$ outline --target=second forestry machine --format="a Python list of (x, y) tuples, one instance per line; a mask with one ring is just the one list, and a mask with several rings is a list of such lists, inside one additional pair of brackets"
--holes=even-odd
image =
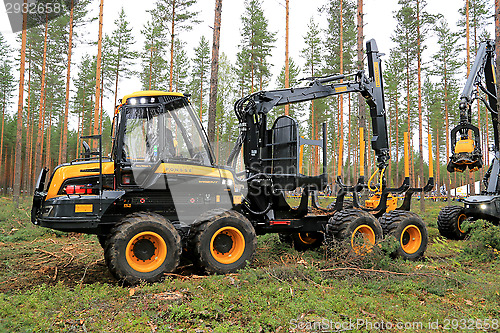
[[(374, 40), (367, 41), (368, 77), (362, 70), (354, 74), (312, 78), (306, 87), (256, 92), (235, 102), (235, 112), (239, 122), (239, 136), (228, 160), (228, 166), (217, 166), (204, 131), (186, 96), (178, 93), (155, 91), (144, 91), (125, 96), (117, 109), (113, 123), (113, 146), (111, 155), (104, 159), (100, 149), (94, 153), (87, 149), (84, 158), (56, 167), (45, 186), (48, 170), (43, 169), (37, 181), (33, 203), (32, 220), (34, 224), (59, 230), (96, 234), (104, 250), (105, 261), (114, 276), (128, 283), (156, 281), (177, 268), (182, 252), (190, 256), (200, 267), (211, 273), (228, 273), (243, 268), (254, 256), (257, 234), (279, 233), (282, 239), (292, 241), (297, 249), (317, 248), (325, 238), (345, 241), (355, 253), (363, 253), (387, 235), (395, 236), (399, 245), (396, 254), (407, 259), (416, 259), (422, 256), (427, 246), (428, 236), (426, 226), (416, 214), (409, 212), (413, 192), (431, 190), (433, 183), (432, 177), (425, 188), (410, 188), (407, 158), (404, 183), (398, 188), (387, 188), (384, 172), (388, 164), (389, 154), (380, 53)], [(330, 210), (317, 205), (317, 194), (328, 185), (326, 127), (323, 123), (323, 139), (307, 140), (300, 137), (297, 121), (289, 116), (279, 116), (270, 129), (267, 125), (267, 115), (273, 107), (337, 95), (350, 92), (360, 92), (369, 104), (373, 131), (372, 146), (377, 159), (377, 170), (372, 178), (379, 175), (374, 197), (361, 204), (358, 193), (372, 186), (365, 182), (363, 167), (356, 186), (344, 186), (339, 175), (337, 180), (340, 190)], [(309, 176), (302, 174), (299, 166), (303, 144), (322, 147), (322, 174)], [(294, 208), (287, 200), (286, 191), (301, 189), (300, 203)], [(238, 174), (234, 168), (241, 152), (245, 170)], [(396, 209), (397, 200), (391, 195), (405, 193), (405, 201)], [(344, 199), (347, 193), (354, 198), (351, 205)], [(364, 158), (362, 146), (360, 157), (362, 167)], [(309, 210), (309, 200), (314, 207), (313, 214)], [(86, 138), (101, 140), (99, 135)]]
[[(483, 154), (481, 149), (480, 132), (478, 128), (472, 124), (472, 105), (477, 101), (482, 101), (491, 116), (494, 142), (492, 148), (493, 160), (483, 179), (484, 190), (480, 194), (464, 198), (464, 206), (446, 206), (440, 212), (438, 218), (438, 228), (441, 235), (450, 239), (464, 239), (468, 233), (462, 228), (462, 223), (467, 220), (485, 219), (498, 226), (500, 219), (500, 144), (498, 127), (497, 94), (495, 72), (495, 46), (494, 41), (489, 40), (480, 43), (474, 63), (471, 69), (460, 98), (459, 106), (460, 116), (459, 124), (451, 130), (451, 147), (452, 151), (447, 168), (448, 172), (464, 172), (467, 168), (472, 172), (476, 171), (483, 166)], [(480, 91), (488, 98), (486, 99), (482, 96)]]

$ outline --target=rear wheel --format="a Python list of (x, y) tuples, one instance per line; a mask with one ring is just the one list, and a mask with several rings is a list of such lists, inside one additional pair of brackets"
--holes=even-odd
[(384, 214), (383, 214), (380, 220), (384, 233), (384, 235), (395, 238), (398, 242), (398, 246), (396, 250), (393, 254), (402, 258), (410, 260), (416, 260), (423, 256), (428, 244), (428, 233), (425, 224), (417, 214), (411, 212), (399, 210), (395, 210)]
[(437, 223), (440, 234), (444, 237), (448, 239), (457, 240), (463, 240), (467, 236), (467, 232), (466, 232), (461, 228), (464, 221), (467, 220), (467, 216), (464, 213), (464, 208), (460, 206), (445, 206), (439, 213)]
[(333, 236), (333, 238), (346, 242), (356, 254), (364, 254), (370, 252), (375, 244), (382, 239), (383, 233), (379, 222), (370, 213), (355, 209), (348, 209), (335, 213), (329, 220), (326, 229), (327, 235)]
[(294, 247), (298, 251), (304, 251), (317, 248), (321, 246), (323, 242), (324, 238), (324, 234), (320, 232), (303, 232), (297, 233), (291, 235)]
[[(343, 209), (352, 209), (354, 206), (353, 199), (349, 199), (345, 198), (343, 200)], [(336, 201), (332, 201), (327, 207), (327, 210), (334, 210)]]
[(118, 225), (114, 227), (105, 245), (105, 260), (112, 274), (118, 279), (130, 284), (135, 284), (141, 281), (152, 282), (158, 281), (163, 277), (165, 272), (171, 272), (178, 266), (181, 250), (181, 239), (177, 231), (171, 223), (161, 215), (146, 212), (132, 214), (124, 218)]
[(248, 219), (240, 213), (230, 210), (212, 217), (198, 224), (193, 231), (193, 236), (191, 241), (195, 256), (200, 266), (204, 267), (207, 272), (224, 274), (234, 272), (245, 267), (247, 263), (251, 261), (255, 250), (257, 241), (255, 231), (252, 225)]
[(97, 235), (97, 236), (99, 243), (104, 250), (105, 248), (107, 238), (107, 235)]
[(285, 244), (292, 245), (293, 243), (292, 235), (291, 234), (279, 233), (278, 232), (278, 236), (281, 243)]

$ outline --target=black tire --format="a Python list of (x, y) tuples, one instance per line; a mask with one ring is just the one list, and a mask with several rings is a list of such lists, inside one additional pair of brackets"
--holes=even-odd
[[(348, 199), (344, 198), (343, 203), (343, 209), (351, 209), (354, 207), (353, 200), (354, 199)], [(335, 206), (335, 201), (334, 201), (328, 205), (326, 209), (329, 210), (334, 210)]]
[(193, 227), (191, 241), (195, 256), (199, 266), (203, 267), (208, 273), (214, 273), (223, 274), (235, 272), (245, 267), (247, 263), (252, 261), (257, 243), (256, 234), (254, 228), (248, 219), (241, 214), (233, 210), (229, 210), (217, 215), (213, 216), (207, 220), (197, 223)]
[(172, 272), (178, 266), (181, 252), (181, 237), (172, 224), (161, 215), (147, 212), (141, 212), (129, 215), (113, 228), (105, 246), (105, 261), (111, 273), (118, 279), (128, 284), (136, 284), (141, 281), (150, 282), (158, 282), (166, 272)]
[[(381, 227), (379, 221), (370, 214), (361, 210), (355, 209), (347, 209), (335, 213), (329, 220), (326, 227), (326, 231), (328, 239), (336, 239), (347, 243), (350, 248), (357, 254), (363, 254), (369, 252), (373, 246), (383, 238), (383, 232)], [(359, 243), (361, 239), (358, 237), (362, 237), (363, 244)]]
[(464, 240), (468, 233), (461, 229), (461, 223), (467, 219), (466, 215), (463, 212), (464, 208), (460, 206), (445, 206), (439, 213), (437, 221), (438, 229), (441, 235), (447, 239), (456, 240)]
[(106, 241), (108, 237), (107, 235), (97, 235), (98, 241), (102, 248), (105, 249), (106, 243)]
[(291, 235), (292, 240), (294, 248), (298, 251), (304, 251), (319, 248), (323, 244), (324, 236), (323, 232), (302, 232), (300, 233), (295, 233)]
[(428, 233), (426, 225), (418, 215), (412, 212), (400, 210), (394, 210), (383, 214), (380, 218), (380, 222), (383, 230), (386, 237), (393, 237), (398, 241), (398, 245), (393, 255), (408, 260), (416, 260), (423, 256), (428, 244)]
[(281, 243), (289, 245), (293, 245), (293, 241), (292, 236), (291, 234), (282, 233), (278, 233), (278, 236)]

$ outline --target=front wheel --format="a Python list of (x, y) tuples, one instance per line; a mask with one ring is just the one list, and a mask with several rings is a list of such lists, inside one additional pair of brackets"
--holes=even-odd
[(393, 237), (397, 240), (398, 245), (393, 255), (410, 260), (416, 260), (423, 256), (428, 244), (428, 232), (426, 226), (420, 217), (416, 214), (411, 212), (399, 210), (393, 210), (382, 215), (380, 221), (385, 235), (389, 237)]
[(192, 231), (194, 236), (191, 241), (195, 256), (199, 263), (207, 272), (223, 274), (234, 272), (245, 267), (247, 262), (251, 262), (255, 251), (257, 242), (255, 230), (249, 220), (240, 213), (230, 210), (212, 217), (198, 224)]
[(179, 264), (181, 249), (181, 239), (177, 231), (171, 223), (161, 215), (146, 212), (132, 214), (126, 217), (117, 225), (113, 229), (105, 245), (105, 260), (112, 274), (118, 279), (130, 284), (135, 284), (141, 281), (150, 282), (157, 282), (163, 277), (164, 273), (173, 271)]

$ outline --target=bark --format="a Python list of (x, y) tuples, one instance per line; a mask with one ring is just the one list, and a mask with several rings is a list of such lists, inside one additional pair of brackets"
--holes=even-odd
[(31, 79), (32, 65), (31, 50), (30, 46), (30, 56), (28, 80), (28, 103), (27, 101), (28, 119), (27, 123), (28, 125), (26, 135), (26, 156), (25, 160), (27, 161), (27, 167), (25, 179), (26, 189), (29, 195), (31, 193), (32, 175), (32, 148), (33, 134), (32, 136), (33, 130), (33, 115), (31, 111)]
[[(445, 130), (446, 136), (446, 155), (449, 159), (450, 153), (450, 138), (449, 125), (448, 102), (448, 94), (447, 88), (448, 90), (447, 81), (447, 74), (446, 57), (445, 57), (443, 62), (444, 66), (444, 82), (445, 104), (445, 118), (446, 132)], [(451, 197), (451, 177), (449, 172), (447, 172), (447, 178), (448, 182), (446, 187), (447, 193), (447, 201), (449, 204)]]
[[(467, 69), (467, 76), (469, 76), (470, 72), (470, 33), (469, 12), (469, 0), (466, 0), (466, 39)], [(473, 172), (469, 172), (468, 178), (470, 186), (470, 194), (473, 195), (475, 194), (475, 175)], [(469, 137), (473, 136), (471, 135), (473, 134), (469, 133)]]
[(5, 94), (4, 97), (3, 101), (2, 118), (1, 136), (0, 141), (0, 171), (4, 171), (0, 174), (2, 176), (1, 181), (2, 179), (2, 186), (5, 182), (6, 177), (5, 177), (7, 170), (7, 169), (3, 167), (7, 164), (3, 160), (3, 149), (4, 135), (5, 115)]
[[(423, 133), (422, 100), (422, 96), (421, 73), (421, 51), (420, 18), (420, 1), (417, 0), (417, 59), (418, 93), (418, 102), (419, 124), (419, 141), (420, 163), (420, 187), (423, 187), (426, 182), (424, 180), (423, 143)], [(424, 201), (425, 193), (421, 191), (420, 209), (422, 213), (425, 208), (425, 199)], [(429, 163), (433, 163), (430, 160)]]
[[(285, 45), (285, 88), (289, 88), (289, 0), (286, 0), (286, 33), (285, 40), (286, 38)], [(285, 110), (285, 115), (289, 115), (289, 106), (288, 103), (285, 107), (284, 112)]]
[(51, 130), (52, 122), (52, 115), (53, 107), (51, 103), (48, 116), (48, 128), (47, 132), (46, 151), (46, 160), (45, 164), (49, 169), (50, 171), (51, 167), (51, 136), (52, 128)]
[[(357, 64), (358, 70), (364, 70), (363, 61), (364, 52), (363, 43), (364, 38), (363, 31), (363, 0), (357, 0)], [(366, 122), (366, 106), (364, 98), (358, 93), (358, 103), (359, 111), (358, 115), (359, 121), (359, 127), (365, 128), (363, 140), (366, 142), (367, 137)], [(364, 164), (364, 170), (367, 170), (368, 161), (369, 160), (365, 159)], [(366, 152), (368, 145), (365, 145), (365, 156), (367, 156)]]
[[(339, 138), (338, 143), (339, 141), (338, 153), (339, 159), (337, 175), (342, 176), (343, 164), (342, 158), (343, 158), (343, 101), (343, 97), (342, 93), (339, 97), (339, 120), (338, 127)], [(343, 0), (340, 0), (340, 39), (339, 48), (340, 62), (340, 66), (339, 70), (341, 75), (343, 74)], [(340, 83), (344, 82), (340, 79)]]
[(174, 35), (175, 23), (175, 10), (176, 4), (175, 0), (173, 0), (172, 5), (172, 16), (171, 37), (171, 53), (170, 68), (170, 72), (169, 87), (171, 92), (173, 88), (173, 71), (174, 51), (174, 41), (175, 33)]
[[(500, 45), (500, 0), (495, 0), (495, 45)], [(495, 70), (496, 78), (496, 88), (497, 92), (500, 91), (500, 47), (496, 47), (495, 50), (496, 59), (495, 62), (496, 72)], [(497, 122), (497, 126), (498, 132), (496, 133), (500, 133), (500, 122)], [(497, 103), (497, 112), (500, 112), (500, 103)], [(500, 148), (498, 146), (494, 148), (497, 152)], [(498, 142), (498, 138), (496, 138), (495, 141)]]
[[(215, 142), (215, 130), (216, 114), (217, 100), (218, 78), (219, 56), (220, 37), (221, 21), (222, 4), (222, 0), (215, 0), (215, 11), (214, 26), (211, 69), (210, 88), (209, 104), (208, 115), (208, 136), (209, 142)], [(217, 142), (218, 144), (218, 137)]]
[(121, 45), (121, 39), (118, 44), (117, 57), (117, 61), (115, 75), (115, 84), (114, 103), (113, 108), (115, 108), (117, 104), (117, 94), (118, 90), (119, 72), (120, 61)]
[(149, 81), (149, 90), (151, 90), (152, 86), (152, 71), (153, 55), (153, 51), (154, 47), (152, 45), (150, 48), (150, 65), (149, 72), (150, 70)]
[[(15, 155), (15, 159), (14, 186), (14, 200), (16, 208), (19, 206), (19, 200), (21, 180), (21, 161), (22, 139), (22, 132), (23, 126), (22, 121), (22, 117), (24, 97), (24, 83), (25, 61), (26, 52), (27, 26), (27, 13), (23, 13), (23, 20), (22, 42), (21, 51), (20, 70), (19, 93), (18, 107), (17, 118), (16, 145)], [(24, 0), (23, 6), (27, 6), (27, 0)]]
[[(103, 4), (104, 0), (101, 0), (100, 3), (99, 26), (98, 47), (97, 59), (96, 74), (96, 84), (95, 101), (94, 114), (93, 135), (99, 134), (100, 126), (100, 112), (102, 112), (99, 107), (100, 102), (101, 88), (101, 69), (102, 47), (102, 40), (103, 18)], [(93, 140), (93, 147), (97, 149), (97, 140)]]
[(74, 9), (74, 0), (71, 0), (71, 4), (69, 28), (68, 54), (67, 68), (66, 85), (66, 90), (65, 107), (63, 123), (62, 131), (63, 131), (62, 141), (62, 145), (60, 151), (60, 155), (59, 164), (67, 160), (67, 147), (68, 125), (69, 103), (70, 86), (71, 74), (71, 65), (72, 47), (73, 31)]

